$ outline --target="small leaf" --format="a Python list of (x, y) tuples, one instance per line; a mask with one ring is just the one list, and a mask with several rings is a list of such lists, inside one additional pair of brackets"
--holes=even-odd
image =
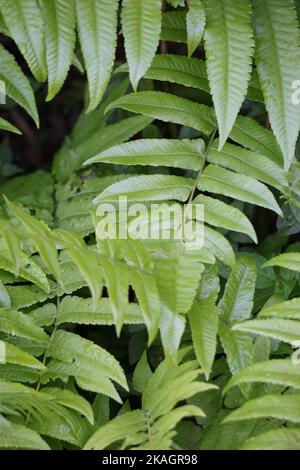
[(253, 178), (226, 170), (219, 166), (210, 164), (205, 169), (201, 177), (198, 187), (200, 190), (220, 194), (249, 203), (258, 205), (272, 210), (282, 216), (282, 212), (273, 195), (266, 186)]
[(0, 118), (0, 129), (6, 131), (21, 135), (22, 133), (20, 130), (8, 121), (3, 118)]
[(208, 300), (196, 301), (188, 314), (189, 321), (191, 328), (194, 349), (199, 363), (208, 381), (216, 351), (218, 326), (218, 312), (217, 308), (209, 298)]
[(94, 110), (98, 105), (102, 98), (105, 90), (109, 81), (114, 61), (117, 36), (117, 16), (118, 0), (103, 0), (99, 1), (91, 0), (76, 0), (77, 25), (81, 47), (85, 65), (87, 71), (89, 86), (89, 105), (86, 112)]
[(204, 6), (201, 0), (189, 0), (189, 6), (188, 11), (186, 16), (187, 28), (188, 55), (190, 57), (198, 47), (202, 39), (206, 22), (206, 18)]
[(112, 109), (119, 108), (132, 112), (142, 114), (162, 121), (176, 123), (198, 130), (206, 135), (210, 135), (213, 131), (215, 126), (212, 109), (205, 105), (196, 103), (190, 100), (167, 93), (154, 91), (146, 91), (128, 94), (111, 103), (106, 109), (106, 113)]
[(289, 252), (277, 256), (273, 258), (264, 264), (263, 267), (277, 266), (283, 268), (289, 269), (295, 271), (300, 272), (300, 253), (295, 253)]
[(251, 69), (251, 62), (254, 42), (251, 24), (250, 0), (204, 0), (207, 22), (204, 36), (205, 44), (207, 70), (217, 117), (220, 134), (219, 150), (221, 150), (230, 133), (247, 92)]
[(139, 82), (150, 65), (154, 56), (158, 46), (161, 28), (161, 0), (122, 0), (121, 20), (125, 44), (126, 57), (129, 65), (130, 79), (134, 90), (136, 91)]
[(46, 59), (48, 71), (48, 92), (46, 101), (50, 101), (60, 90), (66, 78), (67, 74), (72, 62), (73, 52), (75, 44), (75, 4), (74, 0), (55, 0), (55, 2), (47, 0), (40, 0), (44, 16), (46, 31)]
[(189, 140), (185, 139), (181, 140), (157, 139), (141, 139), (112, 147), (106, 150), (86, 161), (85, 165), (104, 162), (108, 163), (128, 165), (170, 166), (171, 167), (190, 169), (195, 171), (199, 170), (203, 162), (204, 142), (201, 140)]

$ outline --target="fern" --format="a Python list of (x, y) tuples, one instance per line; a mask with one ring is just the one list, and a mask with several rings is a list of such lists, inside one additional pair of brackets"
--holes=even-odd
[[(299, 160), (299, 26), (293, 1), (267, 0), (122, 0), (55, 0), (0, 0), (0, 132), (0, 449), (145, 450), (299, 449), (300, 395), (299, 348), (300, 335)], [(156, 203), (182, 211), (188, 203), (195, 211), (188, 219), (193, 229), (203, 228), (203, 243), (170, 237), (169, 222), (163, 218), (162, 237), (149, 236), (146, 212), (136, 222), (118, 203), (125, 196), (129, 206), (151, 209), (151, 227), (158, 232), (162, 218)], [(101, 211), (102, 204), (118, 219), (117, 228), (128, 227), (128, 237), (106, 238), (106, 223)], [(171, 225), (176, 225), (180, 217), (174, 213)], [(200, 205), (203, 210), (203, 221), (196, 211)], [(50, 169), (49, 153), (56, 152)], [(42, 131), (32, 128), (38, 126), (40, 110)], [(42, 103), (57, 97), (53, 104)]]

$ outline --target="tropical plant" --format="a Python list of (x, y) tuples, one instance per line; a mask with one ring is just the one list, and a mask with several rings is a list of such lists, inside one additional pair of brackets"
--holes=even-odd
[[(300, 53), (299, 23), (300, 3), (292, 0), (94, 0), (0, 0), (0, 30), (4, 45), (0, 44), (0, 79), (10, 100), (0, 121), (3, 132), (21, 133), (9, 110), (16, 105), (21, 106), (39, 127), (39, 115), (35, 97), (44, 93), (46, 102), (61, 94), (72, 64), (87, 88), (80, 97), (84, 109), (54, 157), (51, 173), (44, 168), (21, 176), (11, 162), (9, 174), (1, 173), (0, 231), (0, 449), (300, 449), (300, 376), (299, 353), (292, 348), (300, 347), (300, 221), (299, 107)], [(116, 205), (122, 195), (131, 203), (175, 202), (181, 207), (188, 203), (204, 207), (204, 246), (192, 247), (185, 240), (103, 239), (97, 207), (102, 203)], [(124, 41), (125, 55), (117, 53)], [(74, 79), (71, 71), (65, 86)]]

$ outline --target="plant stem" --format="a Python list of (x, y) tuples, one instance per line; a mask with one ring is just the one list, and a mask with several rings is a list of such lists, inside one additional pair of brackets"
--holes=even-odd
[(189, 205), (192, 201), (199, 182), (209, 153), (211, 146), (215, 138), (218, 129), (217, 126), (216, 126), (212, 134), (206, 147), (205, 152), (203, 157), (203, 161), (201, 165), (201, 167), (196, 178), (194, 185), (192, 189), (188, 200)]

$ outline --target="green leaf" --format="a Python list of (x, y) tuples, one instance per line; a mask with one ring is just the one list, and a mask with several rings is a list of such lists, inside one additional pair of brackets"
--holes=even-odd
[(44, 222), (38, 220), (32, 216), (23, 208), (10, 201), (5, 197), (6, 203), (9, 209), (22, 223), (25, 227), (49, 270), (58, 280), (60, 277), (60, 267), (58, 261), (58, 256), (55, 244), (53, 241), (50, 229)]
[(134, 90), (136, 91), (139, 82), (150, 65), (158, 47), (161, 28), (161, 8), (162, 4), (161, 0), (123, 0), (121, 14), (121, 20), (125, 44), (126, 57), (129, 65), (130, 79)]
[[(166, 81), (182, 85), (188, 88), (190, 87), (204, 91), (210, 95), (210, 89), (206, 69), (205, 61), (197, 58), (187, 57), (183, 55), (167, 54), (156, 54), (151, 65), (144, 75), (144, 78), (165, 82)], [(260, 90), (257, 76), (254, 69), (248, 91), (248, 99), (250, 99), (262, 102), (263, 100)], [(236, 123), (239, 119), (251, 121), (257, 126), (272, 136), (271, 132), (262, 128), (256, 121), (242, 116), (238, 116)], [(128, 67), (127, 63), (124, 63), (115, 70), (115, 73), (121, 73), (128, 72)], [(282, 163), (282, 158), (281, 153), (274, 137), (273, 137), (274, 141), (278, 148), (279, 152), (279, 162)]]
[(255, 363), (239, 371), (227, 384), (222, 393), (225, 394), (233, 387), (245, 383), (251, 383), (258, 382), (282, 385), (284, 387), (291, 387), (296, 389), (300, 389), (300, 369), (298, 365), (293, 364), (292, 360), (289, 357), (288, 359), (278, 360), (272, 360)]
[(35, 122), (38, 127), (39, 125), (39, 119), (34, 96), (33, 91), (28, 80), (17, 63), (12, 55), (0, 44), (0, 79), (5, 83), (7, 95), (13, 99), (18, 104), (23, 107)]
[(238, 258), (236, 266), (232, 271), (226, 285), (223, 297), (219, 304), (222, 318), (226, 323), (233, 323), (234, 321), (247, 320), (251, 315), (253, 304), (253, 300), (255, 291), (256, 277), (256, 263), (254, 259), (246, 256), (242, 256)]
[(56, 177), (60, 181), (65, 182), (75, 171), (80, 169), (85, 160), (114, 145), (116, 145), (128, 140), (136, 134), (142, 131), (147, 125), (151, 123), (152, 119), (142, 116), (134, 116), (104, 127), (101, 127), (91, 134), (84, 135), (82, 140), (69, 143), (68, 147), (63, 147), (56, 155), (54, 161), (53, 171)]
[(162, 303), (160, 315), (160, 326), (159, 324), (161, 340), (163, 346), (165, 357), (172, 360), (176, 365), (178, 352), (184, 331), (185, 331), (186, 321), (184, 316), (178, 314), (171, 310)]
[(277, 303), (264, 308), (259, 312), (259, 317), (263, 318), (270, 317), (284, 318), (289, 319), (300, 320), (300, 298), (295, 298), (284, 302)]
[(250, 0), (205, 0), (206, 16), (207, 23), (204, 36), (205, 44), (207, 70), (217, 117), (220, 134), (219, 150), (223, 147), (230, 133), (247, 92), (251, 69), (251, 61), (254, 42), (252, 37)]
[(295, 395), (288, 394), (284, 395), (268, 395), (248, 401), (238, 409), (228, 415), (223, 422), (235, 421), (238, 420), (253, 419), (267, 417), (298, 423), (300, 422), (300, 395)]
[(130, 165), (168, 166), (173, 167), (193, 170), (198, 172), (203, 162), (204, 144), (202, 140), (189, 140), (185, 139), (181, 140), (157, 139), (141, 139), (112, 147), (106, 150), (86, 161), (85, 165), (102, 162), (107, 163)]
[(4, 332), (11, 335), (29, 339), (31, 340), (38, 341), (43, 343), (47, 343), (48, 337), (44, 330), (36, 325), (32, 318), (27, 315), (20, 312), (9, 309), (0, 308), (0, 331)]
[(277, 266), (295, 271), (300, 272), (300, 253), (298, 253), (288, 252), (277, 256), (273, 258), (264, 264), (263, 267)]
[(257, 239), (255, 231), (250, 221), (240, 210), (217, 199), (199, 194), (192, 202), (196, 204), (203, 204), (204, 208), (204, 218), (205, 222), (211, 225), (242, 233), (249, 235), (255, 243), (257, 243)]
[(18, 46), (21, 53), (27, 62), (36, 80), (43, 82), (47, 79), (47, 70), (45, 56), (45, 43), (44, 22), (41, 10), (38, 4), (37, 0), (16, 0), (12, 2), (9, 0), (1, 0), (0, 5), (0, 9), (3, 15), (5, 23), (8, 29), (9, 34), (14, 40)]
[(73, 362), (77, 365), (85, 368), (94, 374), (114, 380), (127, 390), (127, 384), (125, 376), (121, 367), (115, 358), (108, 352), (104, 349), (90, 341), (72, 333), (62, 330), (58, 330), (54, 335), (47, 351), (47, 355), (64, 362), (68, 363), (68, 366), (71, 366)]
[(148, 201), (171, 200), (173, 199), (181, 201), (186, 201), (192, 189), (193, 181), (192, 179), (177, 176), (161, 175), (142, 175), (129, 178), (113, 184), (106, 189), (93, 200), (94, 204), (98, 204), (102, 202), (109, 202), (118, 201), (120, 196), (126, 196), (129, 201)]
[(205, 225), (204, 238), (204, 247), (210, 250), (214, 254), (216, 258), (232, 268), (235, 264), (236, 261), (234, 252), (231, 245), (228, 241), (222, 234), (215, 230)]
[(46, 442), (40, 437), (38, 433), (22, 425), (9, 422), (5, 418), (1, 416), (0, 421), (0, 444), (1, 448), (9, 448), (16, 449), (16, 448), (40, 450), (50, 450), (50, 448)]
[(18, 348), (12, 344), (0, 340), (0, 348), (4, 353), (0, 360), (0, 363), (7, 364), (17, 364), (23, 366), (40, 371), (46, 368), (42, 363), (30, 354)]
[(224, 195), (236, 199), (270, 209), (282, 216), (281, 210), (273, 195), (266, 186), (253, 178), (248, 176), (235, 173), (225, 169), (219, 166), (210, 164), (205, 169), (198, 184), (198, 188), (201, 190)]
[(19, 129), (12, 124), (10, 122), (3, 118), (0, 118), (0, 129), (6, 131), (21, 135), (22, 133)]
[(144, 351), (134, 371), (134, 373), (132, 379), (132, 383), (135, 390), (142, 393), (146, 386), (148, 381), (152, 375), (152, 372), (147, 359), (147, 355), (146, 351)]
[(190, 0), (188, 5), (189, 5), (188, 11), (186, 16), (187, 28), (188, 55), (190, 57), (198, 47), (202, 39), (206, 22), (206, 18), (204, 6), (201, 0)]
[(98, 105), (102, 98), (105, 90), (109, 81), (114, 61), (117, 36), (117, 16), (118, 0), (106, 0), (98, 2), (94, 0), (76, 0), (77, 27), (78, 27), (79, 38), (82, 51), (89, 84), (89, 105), (86, 112), (94, 110)]
[(286, 342), (292, 345), (299, 340), (300, 334), (300, 322), (294, 320), (290, 320), (273, 318), (264, 320), (265, 319), (252, 320), (242, 323), (234, 325), (233, 330), (238, 331), (242, 331), (269, 337), (281, 341)]
[(0, 281), (0, 306), (6, 308), (11, 308), (11, 299), (9, 295), (7, 290), (2, 281)]
[(252, 339), (249, 335), (241, 332), (233, 331), (222, 321), (219, 321), (219, 333), (221, 342), (225, 352), (228, 365), (233, 376), (240, 370), (253, 363), (254, 357), (254, 347)]
[(215, 126), (212, 109), (205, 105), (196, 103), (184, 98), (179, 97), (165, 92), (148, 91), (132, 93), (120, 98), (113, 102), (106, 108), (106, 112), (116, 108), (124, 109), (131, 112), (138, 113), (163, 121), (180, 124), (198, 130), (206, 135), (212, 134)]
[(16, 265), (15, 263), (18, 256), (20, 261), (19, 274), (20, 277), (27, 280), (31, 282), (37, 286), (44, 291), (48, 293), (50, 292), (50, 286), (47, 278), (44, 272), (34, 260), (37, 258), (33, 257), (28, 257), (20, 250), (14, 253), (14, 258), (12, 258), (7, 245), (5, 241), (0, 238), (0, 246), (1, 250), (0, 261), (0, 267), (12, 273), (16, 273)]
[(15, 232), (14, 227), (9, 221), (0, 218), (0, 232), (4, 240), (9, 253), (9, 258), (13, 261), (14, 269), (14, 275), (18, 276), (21, 262), (21, 251), (19, 247), (19, 241), (18, 237)]
[(87, 442), (84, 447), (84, 450), (91, 450), (93, 449), (98, 450), (107, 448), (112, 442), (123, 440), (128, 436), (132, 434), (144, 431), (145, 427), (145, 418), (143, 412), (140, 410), (135, 410), (121, 415), (116, 417), (111, 421), (94, 433)]
[(290, 429), (282, 428), (269, 431), (265, 433), (250, 438), (245, 441), (240, 450), (293, 450), (300, 450), (300, 429)]
[(226, 143), (223, 147), (222, 151), (217, 151), (218, 141), (215, 141), (209, 152), (208, 159), (210, 163), (216, 164), (245, 175), (252, 177), (278, 189), (282, 191), (284, 187), (288, 187), (288, 181), (285, 174), (278, 165), (274, 163), (264, 156), (231, 144)]
[(158, 329), (160, 309), (160, 299), (156, 279), (152, 273), (153, 269), (153, 264), (149, 254), (142, 244), (139, 240), (125, 240), (123, 247), (123, 254), (128, 266), (129, 281), (135, 293), (140, 306), (142, 315), (148, 331), (149, 337), (148, 343), (150, 344), (155, 338)]
[[(65, 323), (72, 323), (98, 325), (112, 325), (115, 323), (110, 302), (108, 298), (102, 298), (96, 302), (92, 298), (86, 299), (75, 296), (65, 296), (60, 303), (57, 321), (58, 325)], [(137, 304), (130, 303), (127, 308), (124, 323), (129, 324), (137, 324), (144, 323), (140, 309)]]
[(283, 166), (283, 157), (279, 146), (272, 132), (266, 129), (253, 119), (243, 116), (238, 116), (235, 122), (234, 126), (230, 135), (230, 139), (243, 146), (261, 155), (264, 155), (281, 167)]
[(191, 328), (193, 344), (196, 355), (200, 365), (208, 381), (216, 351), (218, 326), (218, 310), (212, 301), (209, 299), (195, 302), (192, 308), (188, 314), (189, 321)]
[(280, 4), (275, 0), (253, 0), (253, 13), (256, 48), (255, 58), (266, 105), (272, 128), (283, 153), (285, 170), (289, 168), (295, 154), (295, 147), (300, 128), (299, 109), (293, 101), (293, 82), (299, 79), (300, 73), (300, 49), (299, 32), (294, 3), (290, 0)]
[(65, 390), (57, 388), (51, 387), (46, 387), (42, 389), (42, 393), (46, 393), (49, 396), (53, 397), (57, 403), (64, 406), (64, 407), (72, 409), (79, 412), (81, 415), (85, 416), (91, 425), (94, 425), (94, 420), (93, 411), (91, 406), (88, 401), (79, 395), (70, 391), (66, 389)]
[[(145, 78), (162, 81), (162, 82), (166, 81), (183, 85), (183, 86), (195, 88), (210, 93), (206, 70), (205, 61), (194, 58), (172, 54), (156, 54), (151, 65), (144, 75)], [(115, 73), (128, 72), (128, 64), (123, 64), (116, 69)]]
[(70, 248), (66, 251), (76, 265), (84, 277), (90, 289), (92, 296), (94, 300), (98, 300), (101, 295), (103, 287), (103, 275), (98, 262), (98, 258), (96, 253), (89, 250), (86, 246), (75, 248)]
[(233, 421), (225, 424), (221, 422), (228, 413), (227, 410), (222, 409), (213, 420), (211, 424), (206, 427), (203, 432), (199, 447), (200, 450), (237, 450), (241, 447), (245, 440), (251, 436), (256, 435), (272, 428), (273, 424), (266, 420), (246, 421)]
[(72, 62), (73, 52), (75, 44), (75, 5), (74, 0), (56, 0), (54, 3), (47, 0), (40, 0), (44, 16), (46, 32), (46, 59), (48, 71), (48, 92), (46, 101), (50, 101), (60, 90), (65, 80)]

